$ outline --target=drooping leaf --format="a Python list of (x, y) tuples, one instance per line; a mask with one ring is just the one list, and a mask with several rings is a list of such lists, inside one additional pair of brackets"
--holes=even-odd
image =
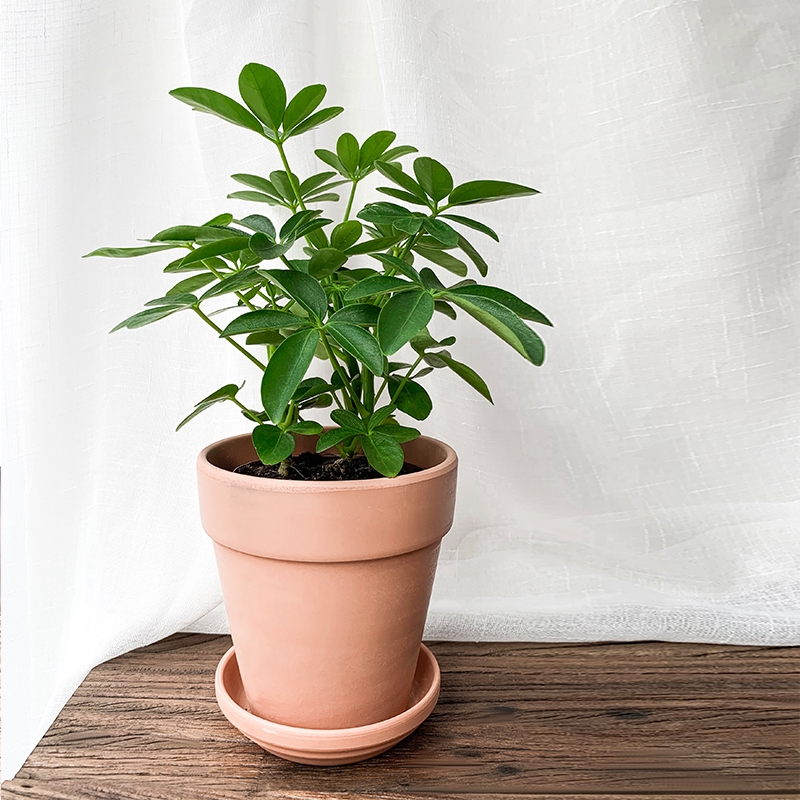
[(331, 233), (330, 240), (331, 246), (343, 251), (356, 244), (362, 235), (363, 227), (361, 223), (356, 220), (349, 220), (334, 227)]
[(453, 177), (446, 167), (434, 159), (423, 156), (415, 159), (413, 166), (414, 172), (418, 182), (428, 196), (437, 202), (448, 196), (453, 189)]
[(285, 294), (320, 320), (324, 320), (328, 307), (328, 302), (326, 292), (315, 279), (305, 273), (291, 270), (270, 270), (265, 273), (278, 285)]
[(193, 87), (185, 87), (172, 90), (168, 94), (189, 105), (195, 110), (211, 114), (237, 125), (254, 131), (263, 135), (263, 127), (257, 118), (235, 100), (220, 93), (212, 90)]
[(286, 104), (286, 92), (285, 87), (279, 75), (272, 68), (256, 63), (250, 63), (245, 66), (240, 73), (238, 82), (240, 94), (245, 103), (260, 121), (277, 132), (282, 122)]
[(406, 382), (403, 388), (399, 390), (401, 379), (392, 375), (388, 382), (389, 391), (394, 403), (399, 410), (418, 420), (424, 420), (430, 415), (433, 405), (431, 398), (423, 386), (412, 380)]
[(483, 233), (498, 242), (499, 242), (499, 236), (493, 229), (482, 223), (472, 219), (458, 215), (452, 214), (442, 214), (442, 216), (470, 228)]
[(453, 293), (448, 293), (448, 299), (479, 321), (535, 365), (542, 365), (544, 358), (544, 344), (538, 335), (524, 324), (518, 316), (501, 304), (487, 297), (473, 296), (463, 296)]
[(307, 323), (301, 318), (288, 312), (269, 309), (262, 309), (248, 312), (232, 320), (221, 333), (220, 337), (228, 337), (234, 335), (286, 328), (288, 329), (300, 327)]
[(375, 253), (371, 256), (380, 261), (393, 270), (403, 275), (418, 284), (421, 283), (420, 275), (415, 268), (405, 261), (386, 253)]
[(435, 310), (454, 320), (457, 319), (457, 314), (455, 310), (449, 304), (444, 301), (437, 299), (435, 302)]
[(464, 236), (458, 233), (458, 244), (460, 248), (470, 259), (476, 267), (483, 278), (488, 274), (488, 265), (480, 254)]
[(404, 289), (412, 288), (414, 285), (405, 280), (389, 276), (380, 275), (376, 275), (360, 281), (350, 288), (345, 295), (345, 301), (350, 302), (367, 297), (379, 295)]
[(369, 136), (361, 146), (359, 156), (358, 167), (362, 174), (371, 167), (374, 163), (387, 149), (392, 144), (396, 137), (396, 133), (389, 131), (379, 131)]
[(119, 248), (115, 247), (105, 247), (97, 249), (84, 255), (83, 258), (94, 257), (126, 258), (137, 257), (178, 247), (178, 244), (165, 244), (161, 245), (153, 245), (138, 247)]
[(362, 437), (361, 444), (368, 462), (377, 471), (387, 477), (395, 477), (402, 469), (405, 459), (403, 451), (399, 444), (392, 438), (376, 431), (370, 435)]
[(451, 193), (449, 199), (449, 204), (453, 206), (468, 205), (472, 204), (490, 202), (507, 198), (527, 196), (538, 194), (538, 190), (517, 184), (503, 181), (489, 180), (481, 180), (467, 182), (456, 187)]
[(377, 338), (385, 355), (392, 355), (397, 351), (429, 323), (434, 311), (434, 300), (428, 292), (416, 290), (394, 294), (382, 309), (379, 318), (377, 328)]
[(381, 375), (383, 371), (384, 360), (380, 345), (377, 340), (372, 334), (355, 324), (339, 320), (329, 322), (326, 328), (343, 350), (361, 362), (375, 375)]
[(320, 84), (315, 84), (302, 88), (287, 105), (283, 117), (283, 127), (285, 134), (298, 124), (309, 117), (318, 107), (326, 95), (327, 90), (325, 86)]
[(288, 404), (311, 363), (319, 338), (319, 332), (313, 328), (307, 328), (289, 336), (275, 351), (266, 366), (261, 385), (261, 397), (264, 409), (270, 419), (276, 423), (280, 422)]
[(449, 290), (452, 294), (469, 298), (474, 297), (487, 298), (496, 302), (513, 312), (517, 316), (523, 319), (537, 322), (545, 325), (552, 326), (552, 322), (542, 313), (520, 298), (501, 288), (476, 284), (454, 287)]
[(136, 329), (152, 323), (162, 319), (185, 308), (184, 306), (161, 306), (159, 307), (149, 308), (143, 311), (139, 312), (124, 320), (111, 329), (110, 334), (123, 328)]
[(235, 384), (228, 384), (215, 391), (197, 403), (193, 411), (179, 423), (176, 428), (176, 432), (180, 430), (185, 424), (211, 406), (217, 403), (232, 399), (242, 387)]
[(294, 437), (274, 425), (263, 424), (256, 427), (252, 433), (252, 441), (257, 454), (262, 462), (267, 465), (277, 464), (292, 455), (294, 448)]
[(334, 247), (329, 247), (314, 252), (309, 262), (308, 269), (309, 274), (318, 280), (326, 277), (332, 274), (347, 262), (347, 257), (341, 250)]
[(412, 178), (401, 169), (398, 165), (379, 160), (375, 162), (375, 166), (380, 173), (398, 185), (403, 189), (416, 197), (427, 205), (431, 205), (422, 187)]
[(446, 252), (438, 249), (419, 246), (414, 247), (415, 252), (434, 263), (461, 277), (465, 277), (468, 273), (468, 268), (466, 263)]
[(316, 128), (339, 115), (345, 110), (341, 107), (330, 107), (320, 110), (309, 116), (303, 121), (295, 126), (289, 133), (285, 134), (285, 138), (297, 136)]
[(494, 403), (489, 389), (486, 383), (476, 371), (467, 365), (454, 359), (448, 353), (440, 353), (439, 356), (446, 366), (448, 367), (491, 403)]

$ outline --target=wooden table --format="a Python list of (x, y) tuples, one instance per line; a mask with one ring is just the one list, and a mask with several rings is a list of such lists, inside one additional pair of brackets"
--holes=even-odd
[(228, 636), (176, 635), (103, 664), (90, 673), (16, 777), (2, 786), (4, 800), (190, 800), (210, 798), (381, 800), (528, 797), (597, 800), (648, 798), (784, 798), (800, 796), (800, 649), (650, 642), (599, 644), (470, 643), (430, 642), (443, 671), (441, 701), (427, 722), (404, 742), (378, 758), (347, 767), (305, 767), (276, 759), (242, 737), (219, 712), (213, 694), (213, 669), (230, 642)]

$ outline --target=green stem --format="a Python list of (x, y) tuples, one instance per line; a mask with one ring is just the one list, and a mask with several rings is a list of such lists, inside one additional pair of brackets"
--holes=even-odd
[(343, 222), (348, 221), (354, 200), (359, 179), (353, 179), (352, 187), (344, 215)]
[[(424, 358), (424, 354), (420, 354), (415, 362), (401, 380), (395, 392), (393, 397), (390, 398), (390, 406), (395, 408), (395, 403), (407, 382), (410, 380), (414, 371)], [(388, 376), (384, 381), (375, 397), (375, 403), (376, 403), (388, 385)]]
[[(224, 337), (228, 341), (238, 350), (263, 371), (266, 371), (266, 366), (237, 342), (233, 339), (228, 337)], [(222, 329), (218, 326), (196, 306), (192, 307), (200, 317), (219, 334), (222, 334)]]
[(279, 152), (280, 156), (290, 184), (294, 192), (299, 205), (302, 210), (306, 210), (306, 206), (304, 204), (300, 193), (299, 186), (296, 182), (295, 177), (291, 171), (283, 146), (282, 142), (276, 141), (275, 143)]
[(234, 397), (229, 398), (238, 406), (248, 416), (258, 424), (262, 424), (262, 421), (249, 409)]
[[(358, 410), (362, 417), (367, 417), (366, 410), (357, 396), (355, 392), (350, 393), (350, 381), (336, 357), (332, 347), (326, 337), (324, 331), (320, 330), (320, 334), (322, 342), (334, 370), (337, 374), (342, 382), (342, 391), (348, 406), (352, 406), (348, 410)], [(334, 391), (334, 397), (336, 396)]]
[[(251, 310), (258, 310), (256, 306), (251, 303), (238, 291), (234, 292), (234, 294)], [(201, 261), (206, 267), (218, 280), (222, 280), (224, 276), (208, 264), (206, 260)]]

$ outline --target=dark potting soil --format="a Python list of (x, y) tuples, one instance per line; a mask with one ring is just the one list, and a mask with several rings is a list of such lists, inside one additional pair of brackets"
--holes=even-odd
[[(259, 461), (251, 461), (232, 470), (236, 473), (252, 476), (287, 480), (322, 481), (363, 480), (385, 477), (370, 466), (364, 456), (345, 459), (333, 456), (308, 452), (289, 457), (289, 474), (285, 478), (279, 474), (279, 465), (265, 465)], [(401, 476), (421, 471), (420, 467), (406, 462), (400, 472)]]

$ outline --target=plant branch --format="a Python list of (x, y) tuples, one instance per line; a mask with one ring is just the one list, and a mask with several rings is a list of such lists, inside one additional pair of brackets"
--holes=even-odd
[[(228, 337), (221, 337), (226, 339), (232, 345), (263, 371), (266, 371), (266, 366), (237, 342), (233, 339)], [(222, 329), (218, 326), (205, 314), (197, 306), (193, 306), (193, 310), (210, 326), (219, 334), (222, 334)]]

